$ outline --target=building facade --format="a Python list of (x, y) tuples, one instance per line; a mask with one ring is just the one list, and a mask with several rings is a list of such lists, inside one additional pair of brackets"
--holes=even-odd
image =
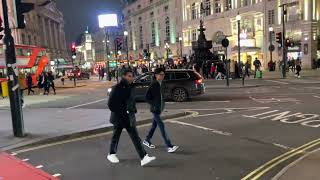
[[(320, 14), (320, 1), (316, 0), (201, 0), (182, 0), (182, 11), (183, 23), (182, 27), (184, 44), (184, 54), (192, 53), (191, 42), (197, 40), (198, 34), (199, 19), (203, 17), (207, 31), (205, 32), (208, 39), (213, 40), (213, 53), (224, 54), (225, 50), (221, 45), (221, 41), (226, 35), (230, 41), (230, 45), (227, 51), (228, 58), (234, 60), (238, 60), (238, 23), (236, 16), (239, 14), (241, 18), (240, 23), (240, 36), (241, 60), (244, 62), (248, 61), (252, 63), (255, 58), (260, 59), (264, 67), (266, 67), (271, 58), (272, 53), (273, 61), (278, 62), (282, 57), (282, 50), (275, 41), (275, 34), (282, 31), (282, 10), (279, 6), (285, 2), (287, 5), (287, 15), (285, 19), (285, 23), (287, 32), (285, 36), (289, 39), (294, 42), (294, 47), (288, 48), (288, 59), (300, 59), (304, 68), (312, 68), (314, 60), (320, 58), (319, 54)], [(269, 48), (270, 42), (275, 46), (275, 50), (270, 54)], [(204, 12), (201, 17), (200, 11), (202, 1)], [(273, 29), (274, 33), (270, 33), (269, 30)]]
[(112, 27), (102, 28), (97, 31), (93, 33), (93, 37), (95, 46), (96, 54), (96, 62), (101, 66), (107, 66), (109, 63), (109, 67), (115, 67), (116, 63), (114, 60), (115, 60), (115, 47), (116, 43), (115, 42), (117, 38), (121, 39), (123, 43), (123, 47), (121, 50), (121, 56), (123, 57), (118, 58), (123, 60), (126, 58), (125, 53), (126, 49), (124, 41), (124, 30), (122, 25), (117, 26), (119, 27)]
[[(25, 14), (26, 29), (12, 29), (12, 34), (15, 40), (15, 44), (26, 45), (41, 47), (45, 48), (50, 61), (50, 65), (54, 67), (56, 62), (60, 59), (69, 59), (68, 57), (65, 37), (64, 26), (64, 21), (63, 14), (57, 9), (55, 0), (50, 1), (40, 0), (31, 0), (27, 1), (35, 4), (35, 9)], [(9, 17), (11, 24), (14, 24), (13, 17)], [(2, 12), (2, 6), (0, 9), (1, 17), (3, 17)], [(9, 0), (8, 2), (9, 6), (11, 4), (13, 0)], [(3, 43), (2, 40), (0, 43)]]
[(181, 0), (128, 0), (123, 11), (124, 17), (124, 27), (128, 34), (129, 54), (131, 59), (137, 60), (141, 60), (145, 59), (143, 51), (149, 49), (151, 61), (162, 61), (168, 58), (173, 59), (177, 59), (181, 56), (179, 39), (182, 35), (182, 31)]

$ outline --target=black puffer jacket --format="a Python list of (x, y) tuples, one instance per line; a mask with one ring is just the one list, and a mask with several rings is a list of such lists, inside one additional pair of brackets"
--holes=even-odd
[(153, 81), (147, 91), (145, 100), (150, 104), (150, 110), (152, 113), (161, 114), (161, 113), (164, 109), (165, 103), (163, 95), (163, 89), (164, 85), (162, 83), (162, 87), (158, 81)]
[(125, 123), (129, 123), (128, 108), (128, 104), (130, 104), (129, 100), (131, 95), (131, 91), (132, 87), (130, 86), (126, 80), (122, 79), (119, 83), (114, 86), (113, 87), (109, 97), (108, 104), (108, 106), (111, 112), (110, 122), (113, 124), (124, 125)]

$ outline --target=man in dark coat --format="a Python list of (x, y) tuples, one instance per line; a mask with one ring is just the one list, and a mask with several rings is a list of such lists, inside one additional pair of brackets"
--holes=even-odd
[(122, 80), (112, 88), (109, 99), (108, 104), (111, 114), (110, 121), (114, 126), (113, 134), (111, 142), (109, 156), (108, 154), (107, 159), (112, 163), (119, 163), (119, 160), (116, 155), (118, 145), (121, 134), (124, 127), (127, 131), (140, 157), (141, 161), (141, 166), (144, 166), (157, 158), (151, 157), (147, 154), (142, 145), (140, 137), (139, 137), (135, 122), (135, 114), (137, 111), (135, 103), (134, 87), (132, 86), (133, 78), (133, 72), (130, 70), (125, 70), (122, 76)]
[(172, 144), (166, 132), (164, 124), (160, 116), (164, 109), (165, 103), (162, 90), (163, 85), (163, 81), (165, 74), (165, 70), (162, 68), (157, 68), (155, 71), (155, 80), (150, 86), (147, 92), (146, 96), (146, 100), (150, 105), (150, 110), (153, 115), (153, 122), (152, 127), (143, 143), (146, 146), (150, 148), (156, 148), (154, 147), (156, 146), (151, 143), (151, 138), (152, 138), (157, 127), (158, 126), (159, 126), (161, 134), (166, 144), (168, 149), (167, 149), (169, 153), (173, 153), (180, 147), (176, 146), (172, 145)]

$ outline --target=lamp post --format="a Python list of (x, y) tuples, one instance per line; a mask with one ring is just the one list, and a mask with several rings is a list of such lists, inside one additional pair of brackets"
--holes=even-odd
[(125, 40), (126, 48), (126, 56), (128, 65), (129, 67), (129, 55), (128, 42), (128, 31), (124, 31)]
[(167, 42), (165, 45), (165, 47), (167, 55), (167, 61), (169, 58), (169, 54), (170, 46)]
[(181, 61), (183, 57), (183, 47), (182, 44), (183, 46), (182, 42), (183, 38), (181, 37), (179, 37), (180, 49), (180, 51)]
[(273, 42), (272, 38), (274, 31), (273, 27), (269, 27), (269, 38), (270, 46), (269, 44), (270, 58), (270, 62), (272, 66), (272, 67), (268, 67), (271, 69), (269, 70), (273, 70), (273, 61), (272, 52), (273, 52), (275, 47), (274, 46), (272, 40)]
[(236, 18), (238, 26), (238, 63), (240, 66), (240, 58), (241, 54), (239, 53), (241, 53), (240, 42), (240, 32), (241, 34), (240, 29), (240, 25), (241, 17), (238, 12), (238, 16), (237, 14)]

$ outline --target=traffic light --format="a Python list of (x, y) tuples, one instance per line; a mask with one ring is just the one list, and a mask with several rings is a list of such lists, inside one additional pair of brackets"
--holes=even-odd
[(15, 9), (17, 24), (17, 28), (20, 29), (24, 29), (25, 27), (25, 23), (24, 14), (34, 9), (34, 4), (32, 3), (24, 3), (20, 1), (22, 0), (15, 0)]
[(3, 34), (4, 32), (4, 27), (2, 26), (2, 22), (3, 22), (1, 18), (0, 19), (0, 34), (1, 32), (0, 36), (0, 40), (2, 40), (4, 36)]
[(122, 39), (118, 38), (116, 41), (116, 45), (117, 51), (121, 51), (122, 50), (122, 46), (123, 44)]
[(277, 34), (276, 32), (276, 42), (280, 44), (279, 45), (281, 48), (283, 44), (282, 43), (282, 32), (278, 32)]
[(72, 58), (75, 59), (76, 57), (76, 48), (74, 43), (73, 43), (71, 48)]

